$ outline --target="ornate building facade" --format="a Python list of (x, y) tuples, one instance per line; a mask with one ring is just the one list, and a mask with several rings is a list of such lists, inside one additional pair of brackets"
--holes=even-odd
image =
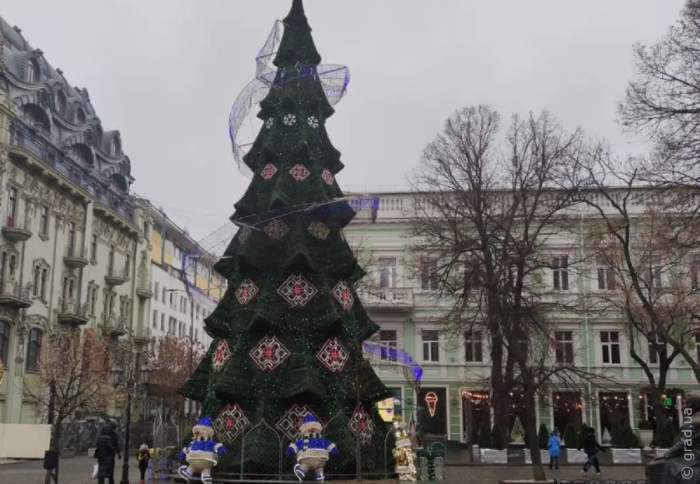
[(60, 69), (52, 68), (39, 49), (32, 48), (17, 27), (12, 27), (0, 17), (0, 357), (5, 368), (5, 376), (0, 387), (0, 423), (34, 423), (43, 419), (35, 405), (25, 399), (23, 390), (26, 379), (33, 378), (43, 341), (61, 325), (98, 328), (115, 339), (127, 339), (139, 346), (147, 343), (151, 299), (153, 295), (151, 280), (152, 222), (145, 203), (129, 195), (132, 181), (130, 160), (123, 151), (119, 130), (105, 130), (91, 103), (87, 89), (71, 86)]

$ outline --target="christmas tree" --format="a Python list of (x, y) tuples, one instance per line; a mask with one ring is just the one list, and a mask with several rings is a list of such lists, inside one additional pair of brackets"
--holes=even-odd
[[(255, 176), (242, 199), (236, 205), (232, 220), (240, 229), (215, 268), (228, 282), (228, 291), (204, 324), (214, 340), (204, 359), (180, 391), (185, 397), (202, 402), (202, 414), (211, 416), (218, 438), (230, 451), (220, 459), (217, 472), (240, 472), (242, 456), (244, 471), (277, 473), (279, 450), (298, 438), (298, 424), (310, 413), (325, 426), (326, 437), (337, 445), (341, 453), (331, 458), (326, 468), (327, 474), (355, 474), (357, 444), (359, 440), (363, 475), (384, 471), (387, 450), (390, 454), (393, 443), (384, 444), (387, 430), (376, 409), (377, 402), (391, 395), (362, 354), (362, 342), (379, 330), (363, 309), (353, 286), (364, 274), (341, 231), (355, 216), (334, 178), (343, 167), (339, 152), (331, 145), (324, 122), (334, 113), (317, 71), (320, 61), (301, 0), (295, 0), (284, 22), (284, 31), (273, 63), (278, 69), (269, 93), (260, 104), (261, 130), (243, 161)], [(290, 457), (282, 465), (291, 472), (294, 460)]]

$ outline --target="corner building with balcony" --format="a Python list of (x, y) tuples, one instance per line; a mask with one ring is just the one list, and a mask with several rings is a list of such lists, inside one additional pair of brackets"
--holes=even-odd
[[(415, 392), (401, 368), (393, 363), (388, 355), (381, 355), (373, 364), (378, 374), (400, 402), (406, 417), (417, 407), (421, 407), (423, 433), (433, 440), (473, 443), (475, 431), (481, 422), (493, 423), (489, 384), (490, 368), (489, 340), (486, 331), (466, 331), (458, 336), (444, 332), (442, 321), (450, 301), (437, 297), (435, 282), (430, 276), (437, 266), (428, 254), (421, 262), (408, 264), (413, 258), (410, 248), (415, 195), (408, 193), (378, 193), (371, 196), (380, 198), (378, 211), (360, 212), (345, 230), (346, 237), (362, 265), (368, 267), (368, 281), (358, 290), (366, 310), (381, 329), (372, 342), (386, 347), (404, 349), (423, 369), (422, 386), (419, 393)], [(540, 397), (537, 405), (537, 426), (544, 421), (550, 431), (554, 427), (562, 434), (568, 422), (580, 427), (583, 422), (594, 428), (600, 441), (613, 422), (628, 421), (635, 430), (640, 420), (650, 418), (653, 412), (648, 380), (643, 370), (630, 356), (629, 349), (633, 336), (636, 351), (649, 362), (652, 371), (659, 366), (655, 351), (643, 336), (629, 334), (619, 319), (600, 317), (600, 313), (581, 309), (574, 314), (551, 314), (546, 317), (554, 323), (553, 332), (559, 350), (551, 349), (551, 358), (586, 369), (590, 373), (604, 376), (598, 386), (581, 381), (579, 393), (570, 385), (557, 391), (556, 385)], [(541, 274), (543, 293), (550, 297), (569, 297), (579, 301), (594, 298), (609, 289), (606, 270), (583, 246), (584, 232), (598, 219), (593, 212), (584, 209), (575, 215), (577, 229), (547, 240), (547, 255), (551, 261), (550, 267)], [(684, 395), (700, 388), (688, 364), (679, 356), (673, 362), (668, 375), (665, 401), (669, 417), (677, 427), (680, 422)], [(700, 360), (700, 339), (697, 335), (692, 355)], [(511, 410), (509, 434), (515, 425), (516, 412)], [(513, 395), (514, 408), (523, 404)]]
[(91, 103), (87, 89), (71, 86), (61, 70), (50, 66), (41, 50), (32, 48), (19, 30), (0, 18), (0, 211), (1, 217), (0, 252), (0, 358), (5, 368), (4, 378), (0, 388), (0, 423), (37, 423), (41, 417), (35, 405), (23, 397), (23, 381), (33, 378), (42, 347), (48, 336), (62, 326), (97, 328), (115, 339), (128, 339), (137, 345), (146, 345), (151, 297), (150, 266), (152, 220), (145, 209), (145, 204), (128, 194), (132, 182), (130, 161), (123, 151), (119, 131), (105, 130)]

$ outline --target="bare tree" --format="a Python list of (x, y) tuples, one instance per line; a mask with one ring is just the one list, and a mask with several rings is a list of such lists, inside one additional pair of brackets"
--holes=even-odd
[[(49, 451), (59, 452), (61, 424), (79, 411), (93, 413), (104, 410), (116, 395), (110, 376), (110, 345), (107, 339), (94, 330), (64, 329), (52, 335), (43, 349), (36, 374), (25, 376), (24, 393), (49, 415), (49, 421), (52, 425)], [(51, 473), (47, 471), (46, 483), (50, 483)]]
[(159, 401), (162, 406), (168, 409), (171, 415), (182, 415), (184, 410), (185, 398), (178, 393), (180, 388), (190, 376), (193, 368), (197, 367), (206, 352), (203, 344), (198, 341), (192, 341), (188, 338), (180, 338), (168, 335), (166, 336), (153, 338), (149, 344), (148, 359), (154, 370), (151, 379), (151, 383), (149, 387), (149, 397)]
[(644, 186), (638, 183), (638, 170), (631, 164), (624, 164), (612, 159), (604, 149), (591, 158), (596, 162), (588, 167), (591, 189), (582, 193), (582, 198), (591, 209), (598, 222), (590, 226), (587, 241), (597, 258), (598, 290), (593, 297), (592, 306), (596, 308), (601, 318), (621, 319), (627, 331), (630, 356), (643, 369), (651, 390), (655, 418), (658, 424), (666, 419), (662, 396), (665, 391), (671, 364), (680, 355), (687, 361), (700, 381), (700, 367), (688, 349), (697, 332), (697, 316), (700, 312), (700, 302), (697, 295), (700, 284), (700, 262), (697, 258), (695, 241), (698, 228), (693, 222), (694, 216), (676, 212), (673, 200), (677, 200), (678, 187)]
[[(571, 217), (570, 209), (575, 205), (579, 179), (574, 160), (586, 153), (586, 143), (580, 129), (567, 134), (560, 123), (546, 112), (523, 119), (515, 116), (501, 139), (501, 117), (487, 106), (459, 110), (447, 120), (443, 132), (426, 147), (415, 178), (414, 268), (423, 288), (437, 290), (441, 300), (451, 301), (448, 313), (444, 320), (446, 331), (457, 335), (483, 327), (490, 341), (492, 403), (496, 427), (503, 433), (509, 426), (510, 392), (524, 390), (528, 434), (536, 435), (534, 394), (552, 381), (566, 382), (568, 371), (586, 379), (585, 372), (574, 365), (551, 363), (551, 343), (546, 335), (550, 335), (556, 316), (577, 311), (575, 297), (566, 295), (573, 280), (574, 254), (565, 245), (575, 238), (578, 220)], [(531, 439), (534, 478), (545, 479), (536, 439)], [(552, 286), (543, 282), (544, 274), (552, 274)]]
[(644, 135), (654, 143), (653, 167), (648, 174), (658, 180), (700, 187), (700, 79), (700, 0), (687, 0), (680, 17), (663, 38), (653, 45), (636, 45), (633, 52), (638, 76), (629, 83), (624, 101), (619, 106), (620, 120), (624, 127), (635, 133)]

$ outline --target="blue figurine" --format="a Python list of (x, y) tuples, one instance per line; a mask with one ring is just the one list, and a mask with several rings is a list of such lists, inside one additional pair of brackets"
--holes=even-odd
[(312, 414), (308, 414), (300, 427), (301, 438), (287, 447), (287, 455), (297, 454), (297, 463), (294, 468), (294, 473), (301, 483), (309, 471), (315, 471), (316, 481), (323, 482), (325, 478), (324, 472), (324, 468), (330, 454), (337, 455), (339, 451), (336, 445), (330, 442), (322, 436), (323, 427)]
[(203, 415), (192, 429), (194, 437), (192, 441), (181, 451), (180, 458), (185, 459), (188, 464), (180, 467), (178, 471), (179, 475), (189, 483), (194, 478), (194, 474), (201, 473), (201, 481), (206, 484), (210, 484), (212, 480), (211, 472), (213, 467), (217, 465), (219, 455), (223, 454), (226, 450), (224, 446), (213, 439), (214, 435), (211, 418)]

